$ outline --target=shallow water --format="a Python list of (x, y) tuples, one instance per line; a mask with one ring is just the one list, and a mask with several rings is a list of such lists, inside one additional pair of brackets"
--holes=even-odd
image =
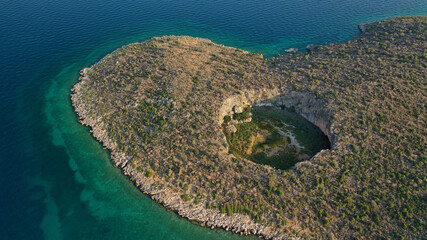
[(189, 35), (209, 38), (218, 43), (262, 53), (270, 57), (291, 47), (302, 49), (306, 45), (350, 40), (359, 34), (356, 24), (399, 15), (427, 15), (427, 5), (425, 0), (357, 0), (264, 1), (258, 0), (239, 1), (235, 0), (198, 1), (170, 0), (76, 1), (52, 0), (2, 0), (0, 4), (0, 83), (1, 117), (0, 159), (1, 163), (0, 186), (0, 239), (205, 239), (236, 239), (242, 237), (223, 231), (213, 230), (197, 226), (164, 209), (136, 189), (110, 162), (107, 152), (91, 137), (87, 128), (79, 125), (70, 105), (69, 90), (77, 80), (79, 70), (94, 63), (104, 55), (125, 44), (163, 35)]

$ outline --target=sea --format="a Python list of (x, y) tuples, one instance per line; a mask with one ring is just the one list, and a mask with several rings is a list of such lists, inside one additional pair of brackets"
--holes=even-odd
[(357, 24), (375, 21), (396, 16), (427, 15), (427, 0), (72, 0), (0, 0), (0, 239), (158, 239), (255, 239), (255, 237), (245, 237), (218, 229), (212, 229), (196, 225), (172, 212), (165, 209), (138, 190), (120, 171), (111, 164), (108, 153), (89, 133), (90, 129), (79, 124), (78, 119), (70, 104), (70, 90), (77, 81), (79, 70), (93, 64), (109, 53), (123, 45), (165, 35), (185, 35), (208, 38), (214, 42), (262, 54), (270, 58), (283, 53), (286, 48), (298, 48), (302, 53), (307, 44), (324, 44), (351, 40), (360, 35)]

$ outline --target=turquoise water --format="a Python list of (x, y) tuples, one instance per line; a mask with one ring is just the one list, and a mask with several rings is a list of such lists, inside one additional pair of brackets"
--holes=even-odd
[(104, 55), (125, 44), (145, 40), (153, 36), (168, 35), (187, 35), (211, 38), (215, 42), (263, 54), (270, 57), (290, 47), (302, 48), (309, 43), (318, 44), (349, 40), (359, 35), (357, 24), (399, 15), (427, 15), (427, 2), (420, 0), (399, 1), (395, 0), (344, 0), (267, 1), (209, 0), (188, 1), (178, 0), (139, 1), (127, 0), (118, 1), (96, 0), (90, 1), (38, 0), (1, 0), (0, 5), (0, 109), (1, 117), (0, 160), (0, 239), (242, 239), (240, 236), (220, 230), (213, 230), (197, 226), (164, 209), (136, 189), (110, 162), (108, 154), (89, 134), (89, 129), (80, 125), (70, 106), (69, 89), (76, 83), (79, 70), (94, 63)]

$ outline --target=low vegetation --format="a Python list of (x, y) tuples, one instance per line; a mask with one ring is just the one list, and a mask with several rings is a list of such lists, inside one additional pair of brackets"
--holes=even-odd
[[(366, 25), (366, 32), (355, 40), (316, 47), (309, 54), (291, 54), (264, 60), (260, 55), (214, 44), (207, 40), (188, 37), (163, 37), (125, 46), (108, 55), (91, 68), (81, 92), (85, 107), (91, 118), (95, 119), (117, 145), (119, 151), (129, 156), (135, 169), (163, 184), (165, 190), (178, 192), (185, 201), (230, 215), (237, 213), (246, 214), (259, 223), (290, 235), (310, 238), (367, 239), (420, 239), (427, 235), (426, 179), (427, 93), (426, 85), (427, 45), (427, 17), (404, 17), (390, 19)], [(279, 86), (297, 91), (313, 93), (331, 113), (338, 139), (332, 149), (320, 152), (312, 159), (288, 170), (281, 170), (252, 162), (228, 153), (223, 143), (224, 135), (217, 115), (223, 101), (231, 95), (239, 94), (246, 89), (274, 88)], [(236, 147), (236, 151), (243, 151), (257, 124), (249, 122), (238, 126), (239, 132), (228, 141), (238, 142), (242, 149)], [(230, 117), (227, 121), (248, 118), (244, 113)], [(259, 155), (256, 159), (263, 162), (265, 156)]]
[[(233, 119), (237, 121), (248, 121), (241, 123), (232, 123), (228, 115), (224, 117), (223, 130), (228, 142), (229, 152), (238, 157), (242, 157), (250, 160), (256, 163), (268, 165), (278, 169), (289, 169), (294, 166), (297, 162), (307, 160), (323, 149), (330, 149), (330, 144), (328, 138), (316, 126), (297, 114), (291, 110), (263, 107), (259, 107), (255, 108), (252, 116), (252, 107), (247, 107), (240, 113), (233, 113)], [(236, 126), (236, 132), (232, 133), (227, 130), (231, 126)]]

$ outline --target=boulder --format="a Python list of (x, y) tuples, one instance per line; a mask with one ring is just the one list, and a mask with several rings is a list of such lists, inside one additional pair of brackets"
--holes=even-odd
[(236, 132), (237, 130), (236, 126), (231, 124), (227, 126), (226, 129), (225, 129), (228, 134), (231, 134)]
[(240, 105), (235, 105), (233, 108), (233, 112), (236, 113), (242, 113), (243, 111), (242, 107), (238, 106)]
[(363, 24), (359, 24), (358, 27), (361, 32), (364, 33), (366, 32), (366, 23), (361, 23)]
[(251, 122), (252, 121), (252, 117), (250, 117), (246, 119), (241, 122)]
[(299, 50), (296, 48), (288, 48), (290, 49), (286, 49), (285, 52), (288, 53), (295, 53)]
[(314, 44), (310, 44), (306, 46), (306, 50), (309, 52), (312, 52), (316, 47)]

